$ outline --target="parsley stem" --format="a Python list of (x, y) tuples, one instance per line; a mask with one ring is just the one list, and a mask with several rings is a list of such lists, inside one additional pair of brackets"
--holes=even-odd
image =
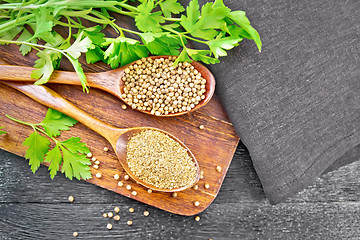
[(17, 45), (22, 44), (28, 45), (30, 46), (42, 48), (49, 49), (60, 52), (61, 53), (65, 55), (66, 55), (64, 51), (56, 48), (50, 47), (45, 45), (41, 45), (28, 42), (21, 41), (5, 40), (0, 39), (0, 43), (3, 42), (1, 43), (6, 43), (19, 44)]
[(123, 2), (120, 2), (116, 4), (118, 5), (133, 12), (137, 12), (137, 8), (127, 4)]
[(14, 121), (25, 125), (30, 126), (34, 128), (35, 128), (35, 124), (33, 124), (19, 120), (15, 118), (10, 116), (11, 115), (6, 114), (5, 116), (10, 119)]
[(12, 20), (2, 24), (1, 23), (0, 32), (5, 31), (6, 31), (13, 28), (17, 25), (24, 25), (23, 22), (25, 22), (30, 19), (34, 17), (34, 14), (28, 14), (28, 15)]
[(200, 43), (207, 44), (207, 42), (194, 38), (189, 36), (185, 34), (182, 34), (182, 36), (184, 36), (186, 38)]
[(179, 18), (163, 18), (167, 21), (181, 21), (181, 19)]

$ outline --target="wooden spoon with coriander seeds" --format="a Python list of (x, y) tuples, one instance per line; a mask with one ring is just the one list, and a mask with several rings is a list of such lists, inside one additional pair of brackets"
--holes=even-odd
[[(104, 72), (86, 74), (88, 86), (103, 90), (119, 98), (125, 103), (134, 109), (147, 114), (168, 117), (182, 115), (196, 110), (208, 103), (214, 94), (215, 86), (215, 79), (211, 72), (204, 66), (198, 62), (186, 63), (180, 63), (174, 68), (173, 63), (176, 58), (175, 56), (150, 56), (116, 69)], [(31, 72), (36, 68), (10, 65), (0, 65), (0, 80), (9, 81), (34, 82), (37, 81), (31, 77)], [(61, 71), (55, 70), (50, 78), (49, 83), (56, 83), (74, 85), (81, 85), (79, 78), (75, 72)]]
[[(200, 171), (198, 163), (193, 154), (187, 146), (174, 136), (167, 132), (160, 129), (148, 127), (120, 128), (115, 127), (103, 122), (83, 111), (62, 97), (54, 91), (44, 86), (11, 82), (0, 82), (5, 85), (9, 86), (21, 92), (36, 101), (46, 106), (61, 112), (75, 119), (102, 136), (111, 144), (117, 156), (119, 161), (128, 175), (134, 179), (138, 183), (148, 188), (161, 192), (171, 192), (182, 191), (195, 185), (198, 181), (200, 177)], [(140, 135), (145, 131), (152, 131), (160, 133), (167, 136), (176, 143), (187, 153), (193, 168), (193, 178), (188, 180), (186, 186), (184, 183), (181, 187), (173, 188), (161, 188), (147, 182), (134, 174), (128, 163), (128, 143), (136, 136)]]

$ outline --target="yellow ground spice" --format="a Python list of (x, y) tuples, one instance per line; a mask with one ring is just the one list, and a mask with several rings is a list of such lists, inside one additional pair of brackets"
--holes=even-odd
[(129, 140), (127, 144), (127, 162), (130, 169), (138, 178), (156, 187), (164, 189), (175, 189), (190, 185), (196, 178), (197, 169), (193, 160), (186, 149), (178, 142), (166, 134), (159, 131), (147, 129), (139, 132), (133, 135)]

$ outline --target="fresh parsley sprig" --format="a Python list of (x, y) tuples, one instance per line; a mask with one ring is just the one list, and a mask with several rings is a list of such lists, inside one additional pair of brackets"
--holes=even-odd
[[(91, 178), (90, 166), (91, 162), (85, 155), (91, 151), (86, 146), (79, 137), (72, 137), (64, 141), (60, 141), (56, 139), (60, 134), (62, 130), (69, 130), (69, 128), (77, 123), (77, 121), (60, 112), (49, 108), (45, 117), (40, 123), (33, 124), (16, 119), (6, 114), (8, 118), (19, 123), (32, 127), (34, 131), (31, 135), (24, 140), (23, 145), (28, 147), (25, 157), (29, 160), (29, 164), (33, 173), (35, 173), (43, 161), (50, 163), (49, 168), (51, 178), (53, 179), (59, 170), (61, 164), (61, 172), (65, 174), (66, 177), (72, 180), (75, 176), (79, 181), (81, 178), (86, 180)], [(50, 151), (51, 139), (56, 144)]]
[[(157, 55), (175, 55), (179, 56), (175, 64), (185, 61), (190, 62), (194, 60), (210, 64), (219, 63), (219, 58), (227, 55), (227, 51), (237, 46), (245, 38), (253, 40), (261, 52), (262, 45), (259, 34), (251, 25), (244, 11), (233, 11), (224, 5), (223, 0), (216, 0), (200, 6), (197, 0), (192, 0), (185, 9), (177, 0), (116, 0), (112, 1), (100, 0), (8, 0), (1, 1), (0, 10), (0, 44), (14, 43), (20, 45), (20, 51), (24, 55), (35, 49), (39, 58), (35, 63), (36, 70), (32, 74), (33, 78), (38, 79), (37, 84), (42, 84), (48, 81), (53, 71), (57, 68), (63, 55), (71, 62), (81, 81), (84, 91), (88, 91), (85, 75), (78, 59), (81, 54), (85, 52), (87, 64), (102, 61), (108, 64), (113, 68), (124, 65), (150, 54)], [(132, 17), (138, 30), (127, 29), (117, 24), (112, 16), (113, 12)], [(54, 28), (56, 24), (68, 28), (69, 35), (65, 40)], [(106, 36), (102, 31), (108, 26), (114, 29), (118, 36), (112, 37)], [(199, 49), (189, 47), (188, 41), (194, 41), (203, 46)], [(90, 27), (86, 26), (81, 22), (85, 19), (94, 25)], [(45, 41), (46, 45), (40, 45), (38, 41)]]

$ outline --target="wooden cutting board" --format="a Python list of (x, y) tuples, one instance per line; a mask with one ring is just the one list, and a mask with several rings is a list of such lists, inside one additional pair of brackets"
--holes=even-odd
[[(178, 197), (173, 197), (171, 193), (154, 192), (149, 194), (145, 188), (131, 180), (125, 181), (123, 178), (125, 173), (117, 159), (115, 154), (110, 145), (104, 138), (79, 123), (69, 131), (62, 132), (61, 138), (65, 139), (74, 136), (81, 137), (90, 149), (93, 155), (101, 162), (98, 170), (91, 168), (94, 177), (87, 181), (125, 196), (173, 213), (184, 215), (194, 215), (206, 209), (215, 198), (219, 191), (239, 140), (216, 95), (206, 106), (195, 112), (178, 117), (156, 117), (148, 115), (129, 109), (124, 110), (121, 108), (122, 102), (114, 96), (97, 89), (91, 89), (89, 94), (83, 93), (81, 87), (62, 85), (48, 84), (48, 86), (85, 111), (105, 122), (121, 128), (144, 126), (155, 127), (168, 131), (186, 144), (194, 154), (203, 172), (203, 178), (198, 183), (198, 189), (189, 189), (178, 193)], [(21, 144), (32, 131), (31, 128), (9, 120), (4, 114), (10, 115), (18, 119), (36, 123), (41, 121), (45, 116), (47, 108), (34, 101), (21, 93), (4, 85), (0, 84), (0, 124), (8, 134), (0, 136), (0, 148), (24, 157), (27, 148)], [(33, 52), (24, 58), (18, 51), (18, 46), (10, 45), (0, 47), (0, 64), (7, 64), (32, 66), (36, 57)], [(109, 70), (109, 67), (103, 64), (84, 65), (84, 72), (92, 72)], [(117, 172), (120, 176), (120, 180), (124, 181), (124, 187), (119, 187), (114, 177)], [(71, 65), (64, 61), (59, 69), (72, 71)], [(94, 178), (97, 172), (102, 172), (102, 179)], [(216, 165), (222, 168), (221, 172), (216, 171)], [(110, 148), (108, 152), (103, 151), (104, 146)], [(135, 190), (139, 194), (135, 196), (130, 193)], [(204, 125), (206, 129), (200, 130), (199, 125)], [(200, 205), (196, 207), (193, 202), (199, 201)], [(210, 185), (209, 190), (204, 187), (205, 183)], [(126, 185), (131, 185), (131, 191), (126, 189)]]

